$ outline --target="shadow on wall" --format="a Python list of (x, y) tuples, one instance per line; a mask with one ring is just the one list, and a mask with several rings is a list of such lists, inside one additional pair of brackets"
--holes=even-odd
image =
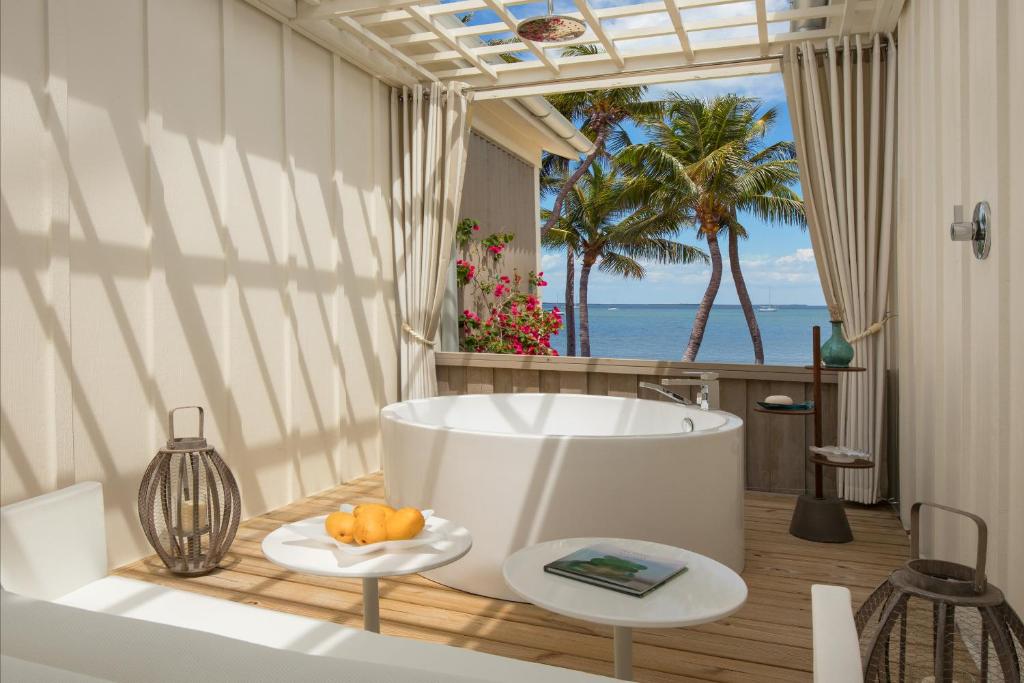
[[(343, 91), (359, 91), (379, 118), (381, 98), (373, 81), (305, 40), (294, 36), (287, 44), (302, 68), (308, 60), (318, 68), (321, 106), (317, 111), (299, 111), (279, 90), (265, 97), (284, 103), (277, 131), (253, 129), (252, 118), (265, 109), (227, 111), (228, 90), (205, 122), (190, 113), (201, 92), (190, 99), (179, 77), (165, 107), (153, 92), (162, 86), (150, 81), (150, 111), (115, 100), (109, 82), (64, 73), (74, 98), (62, 102), (5, 61), (4, 79), (21, 79), (23, 87), (9, 96), (32, 97), (36, 122), (48, 122), (49, 143), (57, 154), (51, 172), (67, 188), (67, 218), (34, 225), (5, 186), (2, 199), (4, 295), (4, 324), (25, 328), (51, 355), (52, 368), (15, 366), (5, 344), (2, 425), (5, 503), (88, 478), (104, 482), (114, 563), (131, 560), (147, 548), (137, 522), (136, 493), (143, 470), (165, 437), (166, 412), (175, 405), (201, 403), (208, 407), (210, 440), (224, 455), (240, 483), (245, 515), (256, 514), (378, 467), (378, 408), (390, 399), (396, 381), (385, 368), (394, 341), (379, 338), (391, 277), (379, 242), (390, 227), (379, 189), (379, 125), (368, 119), (362, 127), (339, 121), (336, 108), (352, 100)], [(43, 379), (69, 388), (34, 410), (39, 416), (29, 424), (23, 410), (9, 411), (19, 383)], [(281, 26), (254, 10), (237, 4), (235, 20), (254, 23), (281, 47)], [(187, 58), (188, 46), (164, 47), (165, 59)], [(265, 73), (254, 83), (239, 85), (240, 90), (268, 89)], [(366, 148), (358, 159), (338, 153), (349, 144)], [(123, 54), (107, 54), (88, 61), (91, 68)], [(31, 311), (35, 319), (10, 318), (14, 310)], [(38, 429), (53, 446), (40, 453)], [(69, 108), (83, 125), (67, 126)], [(53, 272), (66, 267), (65, 288)], [(159, 12), (197, 11), (162, 7)]]

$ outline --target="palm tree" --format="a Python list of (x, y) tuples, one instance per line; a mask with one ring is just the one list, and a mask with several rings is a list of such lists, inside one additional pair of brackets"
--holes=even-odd
[(544, 237), (545, 245), (565, 247), (569, 253), (578, 254), (581, 260), (579, 287), (580, 356), (591, 356), (588, 295), (590, 273), (595, 265), (602, 271), (628, 278), (641, 279), (647, 274), (642, 261), (654, 261), (664, 263), (688, 263), (706, 259), (705, 254), (697, 248), (671, 240), (687, 217), (684, 211), (676, 211), (671, 205), (653, 206), (645, 201), (651, 192), (638, 191), (637, 186), (617, 172), (600, 163), (592, 165), (573, 185), (565, 200), (565, 213)]
[(766, 222), (805, 226), (803, 202), (791, 187), (799, 178), (793, 142), (767, 143), (766, 136), (778, 116), (775, 108), (761, 111), (761, 101), (732, 94), (709, 99), (675, 96), (666, 103), (664, 117), (648, 117), (642, 124), (650, 138), (648, 142), (624, 148), (618, 156), (619, 163), (632, 174), (654, 178), (660, 183), (684, 188), (698, 224), (698, 236), (707, 241), (712, 267), (710, 279), (697, 311), (689, 340), (683, 355), (683, 361), (695, 361), (702, 342), (709, 315), (721, 283), (723, 266), (719, 237), (723, 229), (727, 234), (731, 271), (753, 344), (756, 364), (765, 362), (759, 327), (740, 266), (739, 240), (747, 234), (737, 218), (740, 211), (747, 211)]
[[(566, 275), (564, 291), (564, 324), (566, 344), (565, 356), (576, 356), (575, 283), (575, 269), (576, 255), (573, 244), (564, 243), (566, 254)], [(542, 155), (541, 167), (539, 176), (540, 192), (542, 197), (556, 194), (565, 183), (568, 174), (569, 160), (563, 157), (545, 151)]]
[[(554, 94), (547, 98), (561, 114), (574, 123), (594, 144), (594, 148), (563, 182), (541, 231), (543, 237), (561, 217), (563, 204), (567, 195), (575, 184), (588, 170), (597, 159), (631, 144), (628, 134), (623, 125), (629, 119), (637, 120), (660, 115), (661, 103), (644, 100), (648, 86), (637, 86)], [(600, 49), (594, 45), (567, 46), (562, 52), (563, 56), (588, 56), (598, 54)]]

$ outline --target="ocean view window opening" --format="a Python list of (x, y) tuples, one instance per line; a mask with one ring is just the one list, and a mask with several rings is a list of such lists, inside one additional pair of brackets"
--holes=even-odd
[(494, 158), (494, 145), (469, 152), (467, 182), (458, 232), (455, 271), (459, 351), (742, 364), (805, 365), (811, 361), (811, 327), (829, 327), (829, 318), (805, 221), (793, 135), (782, 75), (773, 74), (552, 94), (547, 101), (593, 143), (590, 152), (571, 159), (545, 151), (533, 167), (509, 153)]

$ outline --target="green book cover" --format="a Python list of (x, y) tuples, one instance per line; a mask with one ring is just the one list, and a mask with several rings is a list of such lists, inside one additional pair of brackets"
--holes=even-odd
[(611, 544), (597, 544), (576, 551), (544, 566), (546, 572), (639, 597), (645, 595), (687, 569), (685, 561), (632, 552)]

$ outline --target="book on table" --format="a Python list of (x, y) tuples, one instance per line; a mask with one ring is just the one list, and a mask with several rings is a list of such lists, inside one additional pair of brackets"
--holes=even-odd
[(552, 574), (641, 598), (687, 570), (686, 562), (678, 559), (654, 556), (627, 550), (614, 544), (603, 543), (583, 548), (551, 562), (544, 566), (544, 571)]

